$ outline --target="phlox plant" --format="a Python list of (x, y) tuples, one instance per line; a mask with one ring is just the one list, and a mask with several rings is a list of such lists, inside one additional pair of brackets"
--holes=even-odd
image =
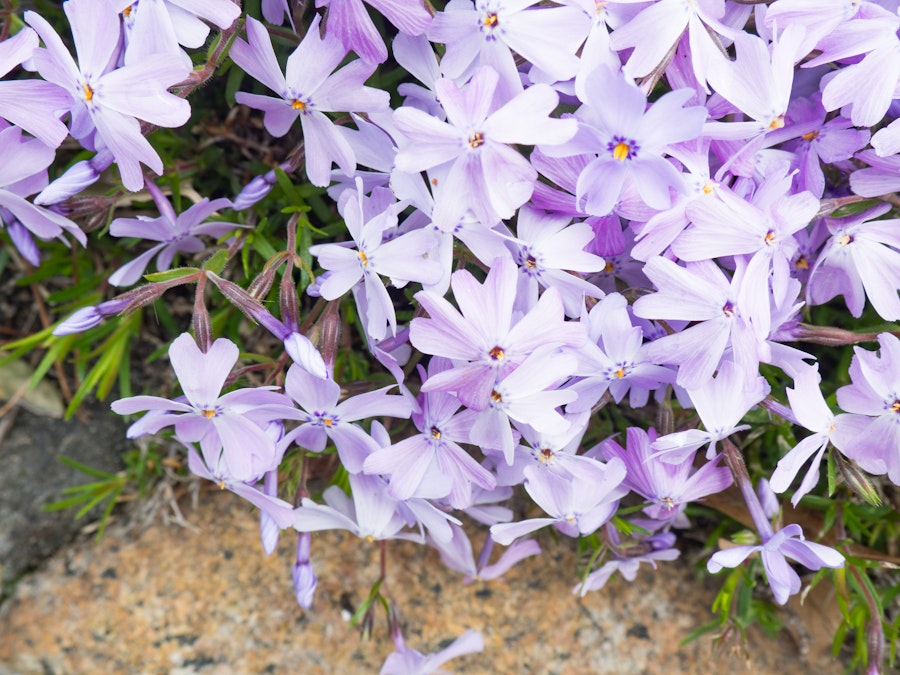
[[(6, 2), (0, 16), (0, 272), (35, 294), (43, 329), (10, 325), (0, 360), (31, 359), (35, 382), (52, 369), (73, 413), (92, 391), (104, 399), (119, 385), (112, 411), (129, 417), (128, 437), (165, 436), (183, 448), (185, 470), (245, 499), (259, 509), (261, 545), (268, 555), (282, 536), (295, 537), (294, 594), (304, 610), (315, 612), (317, 531), (340, 528), (381, 549), (382, 569), (354, 620), (369, 627), (379, 605), (388, 609), (395, 649), (381, 673), (432, 673), (450, 659), (485, 647), (476, 626), (437, 654), (407, 648), (387, 585), (390, 542), (399, 538), (435, 548), (463, 582), (494, 579), (551, 546), (576, 546), (586, 563), (570, 572), (574, 593), (602, 603), (605, 584), (634, 580), (643, 562), (657, 570), (691, 547), (708, 572), (724, 578), (716, 619), (693, 634), (740, 635), (750, 620), (746, 595), (780, 606), (813, 584), (835, 584), (842, 621), (833, 652), (850, 636), (849, 663), (871, 674), (895, 663), (900, 589), (894, 570), (900, 530), (900, 181), (900, 21), (897, 0), (648, 2), (371, 0), (69, 0), (62, 4)], [(518, 520), (509, 505), (516, 494), (531, 506)], [(756, 613), (771, 630), (779, 613)], [(486, 541), (477, 562), (471, 540)]]

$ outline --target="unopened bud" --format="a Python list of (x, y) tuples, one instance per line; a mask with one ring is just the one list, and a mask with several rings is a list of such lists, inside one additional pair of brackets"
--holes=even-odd
[(870, 505), (876, 507), (881, 505), (882, 501), (874, 486), (865, 473), (856, 463), (848, 459), (837, 450), (832, 449), (832, 455), (845, 481), (850, 488)]
[(327, 304), (320, 318), (322, 354), (329, 371), (333, 371), (333, 369), (341, 342), (342, 328), (342, 324), (339, 312), (339, 301), (332, 301)]
[(195, 341), (202, 352), (206, 353), (212, 345), (213, 339), (213, 335), (210, 316), (204, 300), (205, 280), (205, 274), (199, 278), (196, 290), (194, 308), (192, 320)]

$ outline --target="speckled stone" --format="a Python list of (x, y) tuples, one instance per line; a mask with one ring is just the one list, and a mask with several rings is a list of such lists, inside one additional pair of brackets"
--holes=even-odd
[[(23, 580), (0, 612), (0, 674), (11, 673), (300, 673), (304, 675), (376, 673), (392, 647), (383, 613), (378, 614), (372, 640), (364, 642), (346, 620), (346, 606), (364, 598), (378, 573), (378, 548), (341, 532), (313, 535), (313, 559), (320, 582), (313, 611), (303, 611), (295, 602), (290, 575), (295, 541), (287, 535), (271, 558), (260, 552), (257, 515), (230, 493), (202, 492), (199, 509), (184, 513), (197, 530), (158, 524), (137, 532), (123, 524), (112, 525), (101, 543), (86, 539), (60, 552), (37, 573)], [(775, 641), (752, 635), (748, 657), (727, 649), (713, 653), (708, 636), (679, 648), (679, 642), (692, 630), (709, 619), (714, 590), (685, 560), (661, 566), (657, 573), (645, 569), (631, 585), (619, 579), (581, 600), (572, 595), (575, 554), (566, 543), (556, 546), (547, 538), (543, 557), (525, 560), (500, 581), (462, 585), (459, 575), (444, 568), (435, 551), (405, 542), (390, 544), (387, 587), (402, 611), (407, 645), (421, 651), (437, 651), (470, 627), (484, 634), (485, 652), (456, 659), (446, 666), (454, 672), (565, 675), (620, 673), (656, 674), (745, 672), (756, 673), (843, 673), (843, 668), (816, 643), (801, 657), (789, 630)]]

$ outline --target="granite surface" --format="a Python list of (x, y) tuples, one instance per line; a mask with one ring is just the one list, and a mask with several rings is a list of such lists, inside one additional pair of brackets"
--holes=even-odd
[[(190, 527), (158, 524), (138, 529), (123, 518), (110, 526), (102, 543), (86, 538), (61, 550), (36, 573), (24, 578), (0, 610), (0, 673), (203, 673), (208, 675), (230, 673), (376, 673), (392, 647), (383, 613), (378, 615), (371, 641), (362, 642), (358, 631), (349, 627), (347, 610), (364, 598), (378, 573), (378, 547), (339, 532), (314, 536), (312, 556), (320, 582), (312, 611), (303, 611), (295, 601), (290, 577), (295, 541), (285, 535), (274, 555), (267, 557), (260, 550), (257, 516), (231, 493), (203, 491), (197, 509), (182, 506)], [(735, 644), (714, 652), (707, 636), (679, 648), (679, 642), (694, 628), (711, 618), (709, 607), (715, 591), (686, 560), (666, 564), (656, 573), (644, 569), (632, 585), (619, 579), (580, 601), (572, 595), (575, 553), (565, 545), (555, 546), (547, 538), (543, 557), (525, 560), (502, 580), (461, 585), (459, 575), (445, 569), (434, 551), (404, 541), (390, 545), (387, 583), (402, 612), (407, 645), (424, 652), (437, 651), (470, 627), (484, 632), (485, 651), (451, 661), (447, 668), (458, 673), (523, 673), (571, 675), (586, 673), (702, 673), (735, 671), (753, 673), (840, 673), (844, 671), (805, 628), (795, 626), (773, 641), (754, 634), (745, 651)]]

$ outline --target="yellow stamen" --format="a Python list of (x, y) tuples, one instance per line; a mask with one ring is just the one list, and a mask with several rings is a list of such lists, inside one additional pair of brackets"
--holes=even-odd
[(535, 268), (536, 266), (536, 261), (534, 257), (530, 256), (525, 260), (525, 266), (531, 269)]
[(627, 159), (630, 151), (630, 147), (627, 143), (623, 142), (619, 142), (613, 149), (613, 157), (618, 161), (623, 161)]
[(306, 108), (306, 104), (302, 101), (298, 99), (293, 100), (291, 105), (292, 109), (301, 111)]
[(497, 361), (502, 360), (506, 357), (504, 351), (500, 346), (496, 346), (489, 351), (489, 355), (491, 359)]
[(552, 450), (548, 448), (544, 448), (540, 450), (538, 458), (542, 463), (546, 464), (552, 461), (554, 457), (554, 454)]
[(129, 17), (132, 11), (132, 6), (128, 5), (130, 6), (126, 7), (123, 11), (123, 14), (126, 18)]
[(809, 264), (808, 260), (805, 256), (801, 255), (795, 263), (795, 268), (803, 270), (809, 269)]
[(607, 261), (604, 267), (604, 272), (608, 274), (611, 274), (615, 272), (616, 268), (615, 263), (611, 261)]
[(807, 141), (811, 141), (817, 138), (819, 133), (817, 129), (813, 131), (806, 134), (802, 135), (802, 139)]
[(708, 182), (705, 182), (702, 188), (702, 192), (707, 195), (712, 194), (714, 190), (714, 186), (710, 183), (712, 182), (706, 181)]
[(221, 489), (219, 490), (224, 490), (226, 486), (226, 485), (225, 481), (221, 481), (218, 485), (218, 487)]
[(438, 440), (441, 438), (441, 434), (440, 430), (436, 427), (432, 427), (431, 430), (431, 435), (433, 439)]
[(498, 403), (503, 401), (502, 396), (500, 393), (495, 390), (493, 390), (491, 394), (491, 400)]
[(210, 419), (216, 415), (216, 413), (215, 409), (204, 409), (202, 412), (204, 416), (208, 419)]
[(774, 232), (770, 231), (769, 230), (765, 236), (764, 240), (766, 245), (772, 245), (775, 243), (776, 239)]
[(91, 87), (87, 83), (83, 83), (82, 87), (83, 87), (84, 96), (86, 101), (91, 101), (93, 97), (94, 93)]
[(326, 427), (331, 428), (333, 425), (333, 420), (330, 418), (324, 418), (324, 420), (323, 421)]
[(479, 147), (484, 144), (484, 135), (479, 132), (475, 132), (470, 135), (468, 141), (469, 145), (474, 149)]
[(894, 412), (900, 412), (900, 400), (897, 400), (892, 404), (891, 409)]
[(773, 131), (784, 127), (784, 115), (780, 115), (775, 118), (769, 123), (768, 128), (769, 131)]
[(369, 261), (368, 257), (364, 251), (359, 251), (358, 254), (358, 258), (360, 261), (363, 267), (365, 267), (368, 265)]
[(483, 21), (484, 25), (492, 28), (496, 26), (498, 22), (498, 18), (496, 13), (490, 13)]
[(620, 379), (624, 378), (625, 372), (624, 367), (619, 367), (615, 372), (616, 378)]
[(837, 238), (836, 242), (841, 245), (847, 245), (853, 241), (852, 237), (849, 235), (843, 235)]

